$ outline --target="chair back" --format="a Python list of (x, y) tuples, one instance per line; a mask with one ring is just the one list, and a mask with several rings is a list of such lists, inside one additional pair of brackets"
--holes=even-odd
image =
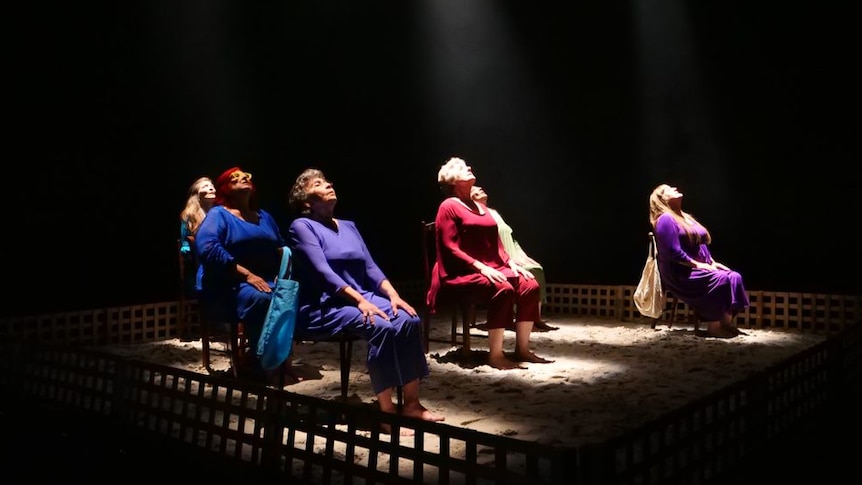
[(182, 239), (177, 239), (176, 244), (176, 250), (178, 258), (178, 293), (177, 330), (178, 338), (183, 339), (187, 339), (190, 332), (189, 317), (189, 313), (188, 309), (189, 303), (187, 300), (193, 295), (194, 285), (194, 279), (191, 280), (191, 286), (189, 286), (189, 263), (193, 263), (188, 256), (182, 250)]
[(423, 255), (423, 263), (425, 286), (426, 292), (430, 287), (432, 276), (432, 269), (436, 261), (436, 239), (435, 222), (428, 222), (422, 221), (422, 236), (421, 243)]
[[(459, 295), (448, 292), (440, 291), (437, 295), (437, 304), (445, 309), (451, 316), (451, 325), (450, 338), (447, 342), (456, 346), (458, 335), (463, 338), (462, 352), (466, 355), (470, 355), (470, 328), (475, 326), (477, 302), (471, 300), (470, 296)], [(422, 221), (422, 233), (421, 243), (423, 255), (423, 265), (425, 281), (424, 305), (422, 315), (424, 336), (425, 352), (429, 350), (431, 318), (431, 310), (428, 297), (430, 289), (435, 283), (439, 285), (439, 281), (434, 282), (437, 260), (437, 250), (436, 227), (435, 222), (428, 222)], [(459, 316), (462, 329), (458, 334)]]

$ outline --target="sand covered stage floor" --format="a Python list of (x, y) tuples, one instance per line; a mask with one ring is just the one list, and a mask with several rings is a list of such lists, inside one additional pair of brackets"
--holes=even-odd
[[(692, 327), (663, 325), (651, 330), (649, 321), (624, 322), (577, 317), (551, 317), (548, 322), (560, 329), (532, 334), (535, 353), (556, 361), (550, 364), (529, 364), (528, 369), (501, 371), (487, 365), (487, 341), (482, 330), (473, 329), (472, 352), (468, 357), (447, 343), (431, 342), (428, 357), (431, 374), (422, 384), (422, 401), (429, 409), (446, 417), (446, 424), (519, 439), (555, 445), (576, 446), (605, 441), (708, 394), (758, 372), (827, 339), (823, 334), (776, 330), (745, 329), (747, 335), (727, 340), (696, 337)], [(337, 343), (304, 343), (296, 345), (292, 362), (303, 381), (285, 386), (286, 391), (327, 399), (341, 399)], [(203, 373), (200, 342), (173, 339), (152, 343), (108, 348), (113, 353)], [(359, 404), (377, 405), (364, 364), (366, 346), (363, 340), (354, 344), (348, 400)], [(437, 316), (432, 327), (432, 338), (447, 339), (450, 327), (448, 320)], [(224, 352), (213, 351), (214, 368), (226, 370), (229, 364)], [(514, 333), (506, 331), (505, 349), (513, 350)]]

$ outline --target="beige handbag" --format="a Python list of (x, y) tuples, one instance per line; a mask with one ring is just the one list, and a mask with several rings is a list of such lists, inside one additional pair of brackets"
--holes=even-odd
[(649, 235), (650, 239), (647, 259), (642, 274), (641, 278), (633, 295), (633, 301), (639, 312), (644, 316), (656, 319), (660, 317), (664, 311), (666, 300), (665, 294), (662, 289), (660, 276), (656, 257), (657, 255), (657, 250), (654, 233), (650, 232)]

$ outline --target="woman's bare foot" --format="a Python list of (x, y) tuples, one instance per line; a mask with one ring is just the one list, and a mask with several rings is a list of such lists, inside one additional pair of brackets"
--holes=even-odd
[(735, 330), (729, 329), (719, 321), (712, 321), (708, 322), (706, 334), (707, 337), (722, 338), (732, 338), (738, 335)]
[(541, 357), (530, 351), (522, 352), (519, 351), (515, 353), (515, 360), (520, 362), (537, 363), (553, 363), (553, 360), (546, 359)]
[(401, 413), (403, 415), (418, 418), (427, 421), (437, 422), (445, 420), (445, 417), (433, 413), (423, 406), (418, 401), (413, 403), (406, 403)]
[(526, 367), (517, 362), (510, 360), (504, 356), (490, 356), (488, 360), (488, 364), (492, 367), (502, 370), (521, 369), (525, 369)]
[[(412, 429), (400, 427), (399, 432), (399, 436), (414, 436), (416, 432)], [(392, 434), (392, 430), (391, 425), (385, 423), (381, 423), (380, 428), (380, 432), (384, 434)]]
[(290, 361), (286, 361), (283, 365), (283, 370), (285, 378), (285, 383), (293, 384), (298, 383), (304, 380), (303, 377), (296, 373), (292, 364)]

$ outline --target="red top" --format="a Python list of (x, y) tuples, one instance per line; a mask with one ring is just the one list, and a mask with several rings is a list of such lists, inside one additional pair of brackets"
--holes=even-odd
[(480, 214), (469, 209), (455, 197), (451, 197), (440, 203), (435, 221), (437, 260), (432, 271), (432, 280), (427, 299), (428, 306), (434, 311), (440, 286), (456, 286), (473, 283), (478, 279), (487, 279), (471, 265), (477, 260), (502, 272), (508, 278), (517, 277), (509, 266), (509, 258), (499, 237), (497, 225), (486, 206), (477, 203), (484, 213)]

